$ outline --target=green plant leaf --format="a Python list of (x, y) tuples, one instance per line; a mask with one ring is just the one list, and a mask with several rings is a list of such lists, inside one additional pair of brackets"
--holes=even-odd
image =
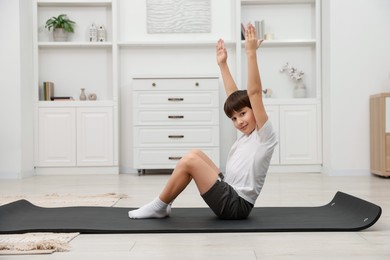
[(64, 31), (70, 32), (74, 32), (74, 26), (76, 23), (68, 18), (66, 14), (60, 14), (60, 15), (56, 17), (54, 16), (46, 21), (45, 29), (46, 28), (50, 31), (51, 29), (62, 28), (66, 30)]

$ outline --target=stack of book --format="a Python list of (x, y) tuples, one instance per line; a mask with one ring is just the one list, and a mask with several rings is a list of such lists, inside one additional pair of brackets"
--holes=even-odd
[[(256, 35), (258, 39), (264, 39), (264, 20), (256, 20), (254, 23), (254, 24), (256, 31)], [(241, 40), (245, 40), (245, 27), (243, 23), (241, 23)]]
[(259, 20), (261, 21), (256, 20), (255, 23), (255, 27), (258, 40), (259, 39), (264, 39), (264, 20)]
[(54, 101), (67, 101), (74, 100), (73, 97), (70, 97), (67, 96), (63, 97), (52, 97), (51, 100)]

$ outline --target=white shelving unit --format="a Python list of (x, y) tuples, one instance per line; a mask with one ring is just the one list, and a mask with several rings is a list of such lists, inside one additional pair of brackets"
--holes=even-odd
[[(275, 38), (263, 42), (258, 55), (263, 87), (272, 89), (274, 93), (272, 98), (265, 99), (265, 103), (280, 136), (279, 146), (272, 164), (275, 170), (319, 171), (322, 162), (321, 147), (321, 116), (322, 112), (321, 95), (321, 19), (320, 12), (321, 0), (211, 0), (212, 18), (212, 32), (203, 34), (148, 34), (146, 28), (146, 1), (108, 0), (34, 0), (33, 8), (34, 48), (34, 67), (36, 126), (35, 143), (39, 143), (39, 110), (62, 109), (108, 109), (107, 115), (112, 112), (113, 153), (112, 166), (65, 167), (58, 169), (37, 166), (37, 171), (42, 174), (71, 172), (79, 173), (100, 172), (119, 172), (119, 100), (125, 101), (121, 104), (121, 134), (122, 151), (133, 151), (134, 144), (130, 139), (132, 129), (129, 122), (133, 119), (131, 99), (132, 93), (132, 78), (137, 75), (165, 77), (169, 75), (179, 76), (217, 74), (218, 70), (215, 61), (215, 44), (219, 37), (224, 38), (229, 54), (229, 63), (236, 81), (241, 88), (246, 88), (246, 71), (245, 43), (241, 38), (241, 23), (263, 19), (265, 26), (265, 33), (272, 33)], [(75, 35), (67, 42), (53, 42), (49, 32), (44, 27), (46, 20), (63, 12), (77, 23)], [(305, 83), (308, 89), (306, 98), (293, 98), (294, 85), (285, 74), (279, 73), (280, 68), (287, 62), (305, 72)], [(44, 101), (42, 97), (42, 85), (44, 81), (55, 82), (55, 96), (72, 96), (76, 101), (60, 102)], [(105, 25), (107, 36), (107, 42), (88, 42), (88, 29), (92, 22)], [(85, 88), (87, 93), (97, 93), (98, 101), (78, 101), (81, 88)], [(225, 18), (218, 15), (213, 15), (216, 11), (231, 14)], [(35, 155), (38, 163), (39, 146), (37, 144)], [(291, 128), (299, 133), (294, 134), (286, 128)], [(131, 158), (135, 155), (131, 152), (125, 156)], [(309, 143), (316, 146), (295, 145)], [(220, 149), (229, 149), (222, 144)], [(119, 86), (122, 91), (119, 98)], [(223, 98), (223, 89), (219, 95)], [(312, 138), (307, 141), (307, 134)]]
[(93, 48), (112, 48), (112, 42), (40, 42), (39, 41), (38, 46), (40, 49), (49, 48), (57, 48), (61, 47), (66, 48), (78, 47)]
[[(117, 44), (121, 47), (174, 47), (207, 47), (207, 48), (211, 47), (215, 47), (216, 42), (214, 41), (191, 41), (187, 40), (189, 41), (132, 41), (120, 42)], [(234, 46), (236, 42), (232, 41), (229, 41), (225, 43), (229, 46)]]
[[(287, 0), (267, 1), (241, 0), (240, 10), (237, 15), (243, 24), (257, 20), (264, 20), (264, 34), (272, 34), (274, 39), (264, 41), (258, 52), (259, 64), (260, 69), (263, 76), (262, 79), (265, 88), (271, 88), (274, 93), (274, 98), (292, 98), (293, 94), (294, 82), (289, 79), (285, 74), (279, 72), (280, 68), (287, 62), (291, 65), (305, 72), (304, 81), (308, 89), (307, 94), (307, 98), (321, 99), (321, 61), (320, 4), (320, 0)], [(237, 66), (241, 72), (242, 79), (240, 80), (242, 86), (246, 86), (245, 72), (246, 72), (246, 61), (244, 43), (241, 39), (241, 31), (237, 31), (237, 41), (241, 41), (241, 45), (236, 47), (237, 53)]]
[[(33, 26), (34, 30), (33, 41), (34, 50), (35, 114), (35, 166), (38, 174), (99, 173), (111, 173), (115, 174), (119, 172), (118, 161), (118, 91), (116, 30), (117, 0), (97, 0), (89, 1), (61, 0), (34, 0), (33, 7)], [(67, 42), (52, 42), (51, 33), (45, 27), (46, 19), (63, 13), (76, 22), (75, 31)], [(106, 42), (88, 42), (88, 29), (92, 23), (104, 25), (106, 30)], [(49, 81), (54, 83), (54, 97), (73, 97), (74, 101), (44, 101), (43, 96), (43, 81)], [(87, 95), (93, 93), (97, 95), (97, 101), (79, 101), (80, 88), (85, 88)], [(56, 127), (63, 117), (65, 118), (63, 128)], [(60, 139), (64, 137), (71, 144), (71, 149)], [(98, 137), (93, 131), (103, 126)], [(68, 129), (74, 129), (70, 134)], [(60, 158), (66, 158), (65, 162)]]
[[(244, 89), (247, 84), (247, 68), (245, 52), (245, 42), (241, 38), (241, 24), (263, 20), (265, 34), (272, 34), (273, 40), (264, 40), (258, 52), (258, 60), (264, 89), (269, 88), (274, 92), (272, 98), (265, 99), (265, 104), (271, 120), (279, 135), (279, 144), (275, 150), (271, 165), (272, 171), (319, 171), (322, 163), (322, 148), (321, 117), (322, 113), (321, 94), (321, 31), (320, 0), (241, 0), (236, 3), (236, 14), (238, 18), (236, 36), (237, 40), (236, 53), (237, 80)], [(307, 88), (307, 98), (293, 98), (294, 82), (284, 73), (280, 73), (280, 69), (286, 62), (295, 67), (305, 72), (304, 81)]]

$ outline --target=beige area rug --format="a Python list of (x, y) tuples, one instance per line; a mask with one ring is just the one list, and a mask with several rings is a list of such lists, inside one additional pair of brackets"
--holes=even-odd
[[(0, 235), (0, 255), (21, 255), (34, 254), (50, 254), (54, 252), (70, 251), (70, 246), (68, 243), (80, 233), (26, 233), (24, 234)], [(43, 207), (59, 207), (82, 206), (101, 206), (110, 207), (115, 205), (121, 198), (127, 198), (127, 195), (122, 194), (110, 193), (94, 195), (87, 195), (61, 194), (52, 193), (54, 194), (38, 195), (3, 196), (0, 196), (0, 205), (11, 203), (11, 202), (23, 199), (27, 200), (35, 205)]]
[(54, 252), (58, 252), (69, 251), (70, 247), (68, 243), (80, 233), (25, 233), (27, 234), (0, 235), (0, 255), (9, 255), (32, 254), (50, 254)]
[(123, 194), (110, 193), (94, 195), (82, 195), (66, 194), (62, 194), (52, 193), (54, 194), (38, 195), (29, 195), (7, 196), (0, 196), (0, 205), (7, 204), (19, 200), (23, 199), (27, 200), (33, 204), (38, 206), (45, 207), (57, 207), (80, 206), (114, 206), (120, 199), (128, 197)]

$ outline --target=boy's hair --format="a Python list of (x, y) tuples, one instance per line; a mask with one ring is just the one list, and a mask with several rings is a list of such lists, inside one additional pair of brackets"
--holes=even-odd
[(245, 107), (247, 107), (252, 108), (250, 102), (249, 97), (247, 93), (247, 90), (238, 90), (234, 92), (226, 99), (224, 106), (224, 110), (226, 115), (230, 118), (233, 116), (233, 113), (238, 111)]

